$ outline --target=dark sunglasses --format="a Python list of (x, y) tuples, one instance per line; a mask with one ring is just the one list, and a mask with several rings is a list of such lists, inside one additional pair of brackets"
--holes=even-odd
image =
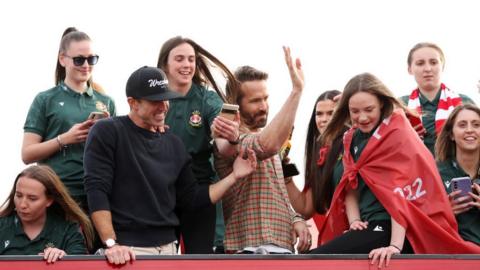
[(93, 65), (97, 64), (99, 57), (98, 55), (94, 55), (86, 57), (82, 56), (70, 57), (72, 56), (65, 55), (64, 56), (72, 59), (75, 66), (80, 66), (84, 65), (85, 61), (87, 61), (89, 65)]

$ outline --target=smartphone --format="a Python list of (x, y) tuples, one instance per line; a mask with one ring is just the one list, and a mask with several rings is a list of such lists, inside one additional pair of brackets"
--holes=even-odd
[(220, 115), (221, 116), (233, 121), (239, 109), (239, 105), (234, 104), (230, 104), (224, 103), (222, 107), (222, 109)]
[(108, 117), (107, 116), (107, 114), (103, 112), (99, 112), (95, 111), (96, 112), (91, 112), (88, 118), (90, 120), (98, 120), (104, 118)]
[(472, 183), (470, 178), (468, 177), (456, 177), (458, 178), (454, 178), (451, 180), (452, 190), (453, 191), (461, 190), (461, 193), (455, 197), (455, 198), (467, 196), (470, 197), (469, 192), (473, 191), (472, 190), (471, 187)]
[[(410, 124), (415, 130), (420, 137), (422, 140), (426, 133), (426, 131), (423, 126), (422, 123), (421, 118), (417, 116), (412, 115), (407, 113), (407, 117), (410, 123)], [(417, 126), (421, 126), (420, 128)]]
[(415, 116), (408, 114), (407, 113), (407, 117), (412, 127), (415, 127), (422, 123), (420, 117)]
[(299, 172), (295, 164), (294, 163), (290, 163), (288, 164), (282, 163), (282, 168), (284, 176), (284, 178), (292, 177), (293, 176), (299, 175)]

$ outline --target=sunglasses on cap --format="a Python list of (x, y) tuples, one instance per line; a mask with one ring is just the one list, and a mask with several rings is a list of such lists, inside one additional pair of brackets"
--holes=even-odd
[(65, 55), (64, 56), (72, 59), (75, 66), (80, 66), (84, 65), (85, 61), (87, 61), (89, 65), (93, 65), (97, 64), (99, 57), (98, 55), (94, 55), (86, 57), (82, 56), (70, 57), (72, 56)]

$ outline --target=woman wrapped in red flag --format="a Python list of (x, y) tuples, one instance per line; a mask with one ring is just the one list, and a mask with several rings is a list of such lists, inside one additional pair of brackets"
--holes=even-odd
[(346, 85), (336, 111), (322, 138), (322, 144), (327, 145), (340, 133), (344, 123), (350, 120), (354, 127), (344, 135), (344, 153), (341, 166), (334, 172), (333, 181), (340, 180), (333, 196), (324, 227), (320, 231), (322, 245), (311, 253), (368, 253), (374, 264), (378, 259), (380, 268), (394, 254), (411, 252), (413, 247), (414, 253), (479, 253), (480, 248), (461, 239), (457, 232), (457, 225), (433, 158), (409, 123), (402, 109), (407, 110), (380, 80), (367, 72), (353, 77)]

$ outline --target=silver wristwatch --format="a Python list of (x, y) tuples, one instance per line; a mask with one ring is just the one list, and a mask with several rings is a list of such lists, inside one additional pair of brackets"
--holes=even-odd
[(110, 248), (116, 245), (117, 244), (115, 240), (111, 238), (110, 238), (106, 240), (105, 243), (106, 247), (109, 248)]

